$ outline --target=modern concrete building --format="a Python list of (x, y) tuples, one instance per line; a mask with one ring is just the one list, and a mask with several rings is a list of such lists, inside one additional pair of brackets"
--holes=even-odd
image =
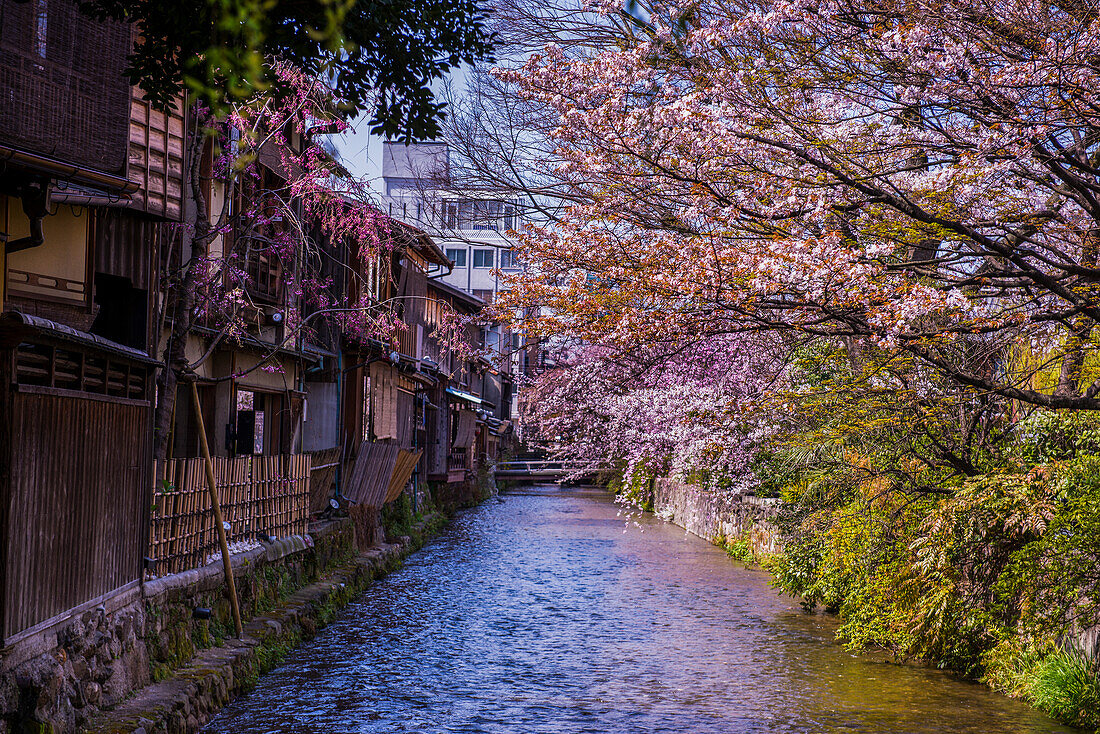
[[(506, 286), (502, 276), (522, 269), (512, 250), (513, 243), (507, 233), (520, 227), (519, 208), (513, 195), (497, 191), (469, 189), (452, 180), (449, 149), (446, 143), (423, 143), (410, 145), (388, 142), (383, 147), (384, 208), (390, 216), (413, 225), (430, 234), (454, 265), (453, 269), (436, 268), (429, 276), (491, 304)], [(486, 325), (483, 335), (486, 347), (498, 355), (494, 365), (499, 374), (497, 384), (487, 385), (486, 397), (494, 401), (498, 418), (509, 419), (516, 413), (515, 392), (511, 384), (512, 375), (523, 371), (526, 351), (519, 335), (510, 333), (501, 323)]]
[(451, 272), (438, 275), (444, 282), (491, 302), (502, 286), (499, 270), (505, 273), (520, 270), (520, 265), (512, 253), (512, 241), (506, 233), (519, 227), (519, 208), (513, 195), (500, 192), (464, 189), (454, 185), (450, 178), (449, 152), (446, 143), (425, 143), (410, 145), (386, 142), (383, 149), (383, 176), (387, 214), (414, 225), (430, 234), (455, 264)]

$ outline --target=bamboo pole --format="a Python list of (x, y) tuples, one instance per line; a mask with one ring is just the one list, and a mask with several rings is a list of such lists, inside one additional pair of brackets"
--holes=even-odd
[(237, 638), (243, 638), (243, 630), (228, 545), (219, 502), (213, 464), (206, 435), (196, 381), (192, 378), (191, 383), (192, 402), (198, 426), (202, 455), (204, 460), (207, 484), (215, 522), (215, 526), (221, 550), (224, 570)]

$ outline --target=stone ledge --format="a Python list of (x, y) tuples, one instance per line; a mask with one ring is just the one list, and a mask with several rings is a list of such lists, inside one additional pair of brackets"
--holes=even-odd
[[(328, 576), (295, 592), (270, 612), (256, 616), (245, 624), (245, 639), (229, 639), (224, 646), (202, 650), (186, 665), (176, 670), (170, 679), (145, 687), (128, 700), (90, 722), (84, 731), (102, 734), (138, 733), (145, 734), (190, 734), (197, 731), (225, 705), (251, 688), (257, 677), (273, 667), (284, 654), (335, 618), (337, 610), (351, 601), (374, 580), (395, 569), (415, 547), (408, 537), (403, 537), (400, 543), (371, 549), (332, 571)], [(266, 554), (269, 549), (257, 549), (248, 553)], [(431, 520), (424, 520), (420, 528), (431, 527)]]
[[(207, 591), (219, 588), (224, 582), (222, 561), (219, 555), (218, 559), (201, 567), (161, 577), (145, 582), (143, 593), (146, 599), (154, 603), (161, 602), (174, 590), (182, 589)], [(253, 549), (232, 555), (230, 559), (234, 577), (243, 576), (251, 566), (262, 560), (272, 562), (279, 560), (291, 554), (314, 547), (314, 540), (309, 534), (286, 537)]]

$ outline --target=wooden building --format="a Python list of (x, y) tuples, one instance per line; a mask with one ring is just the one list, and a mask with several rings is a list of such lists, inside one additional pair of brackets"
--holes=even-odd
[[(149, 541), (154, 484), (152, 420), (157, 367), (165, 363), (167, 296), (160, 284), (191, 257), (178, 224), (188, 216), (184, 165), (187, 123), (182, 104), (169, 114), (153, 110), (121, 75), (133, 33), (127, 25), (89, 20), (68, 0), (40, 4), (0, 0), (0, 87), (7, 96), (0, 115), (0, 519), (0, 643), (17, 643), (140, 583)], [(211, 450), (218, 457), (278, 456), (327, 450), (340, 453), (339, 493), (379, 502), (390, 500), (408, 484), (465, 483), (495, 451), (501, 388), (486, 389), (497, 368), (485, 360), (458, 360), (435, 336), (444, 306), (473, 316), (484, 302), (428, 276), (432, 270), (454, 265), (425, 233), (394, 220), (382, 257), (361, 263), (358, 243), (316, 241), (326, 254), (319, 278), (332, 280), (334, 302), (366, 300), (389, 309), (404, 324), (387, 343), (359, 338), (336, 319), (320, 318), (300, 332), (288, 319), (311, 317), (308, 305), (283, 285), (297, 263), (282, 261), (275, 249), (248, 243), (273, 239), (278, 217), (247, 222), (213, 169), (211, 153), (199, 173), (211, 209), (227, 204), (237, 217), (211, 245), (210, 256), (249, 274), (244, 326), (228, 340), (212, 318), (189, 332), (184, 355), (198, 376), (202, 417)], [(181, 460), (199, 455), (197, 417), (183, 392), (175, 400), (169, 456)], [(290, 175), (277, 155), (260, 150), (261, 174), (249, 178), (239, 196), (284, 192)], [(481, 328), (471, 323), (466, 336), (477, 345), (482, 340)], [(289, 144), (299, 150), (316, 143), (291, 134)]]
[(148, 534), (148, 510), (152, 488), (151, 423), (154, 321), (150, 317), (157, 294), (156, 260), (169, 224), (181, 216), (183, 116), (151, 112), (121, 76), (132, 35), (128, 25), (90, 20), (78, 12), (75, 3), (57, 2), (44, 6), (0, 0), (0, 86), (7, 96), (0, 117), (0, 227), (4, 245), (0, 257), (0, 569), (0, 635), (8, 646), (138, 583)]
[[(389, 241), (374, 261), (364, 263), (354, 250), (349, 265), (348, 295), (354, 302), (390, 309), (403, 325), (387, 343), (361, 337), (348, 329), (342, 333), (341, 445), (345, 469), (340, 492), (354, 501), (367, 501), (369, 493), (364, 485), (373, 477), (386, 477), (395, 483), (402, 476), (396, 472), (403, 456), (413, 465), (410, 475), (415, 489), (426, 480), (427, 416), (433, 407), (427, 397), (438, 379), (422, 360), (431, 334), (425, 319), (428, 301), (427, 269), (431, 265), (450, 265), (444, 254), (425, 233), (395, 221), (388, 232)], [(400, 453), (393, 454), (375, 447), (380, 444), (396, 447)]]

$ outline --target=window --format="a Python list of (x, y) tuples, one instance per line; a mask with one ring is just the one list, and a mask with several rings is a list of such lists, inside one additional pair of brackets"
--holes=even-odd
[(452, 249), (448, 248), (446, 252), (447, 257), (454, 262), (455, 267), (466, 267), (466, 259), (467, 253), (466, 249)]
[(516, 205), (511, 202), (493, 201), (459, 200), (445, 203), (443, 225), (450, 229), (481, 231), (497, 231), (504, 232), (517, 227)]
[(499, 229), (503, 232), (516, 229), (518, 226), (518, 220), (516, 216), (516, 208), (514, 204), (505, 202), (502, 206), (502, 215)]
[(48, 22), (49, 16), (47, 0), (39, 0), (36, 4), (36, 18), (34, 40), (35, 51), (39, 57), (43, 59), (47, 58)]
[(500, 264), (500, 268), (504, 270), (512, 270), (519, 269), (520, 265), (517, 257), (513, 250), (509, 249), (501, 250)]
[(473, 267), (478, 268), (492, 268), (494, 265), (494, 249), (475, 249), (473, 252)]
[(250, 282), (249, 290), (254, 297), (258, 299), (276, 303), (281, 299), (281, 281), (282, 275), (281, 264), (277, 255), (269, 251), (253, 250), (250, 254), (247, 265)]

